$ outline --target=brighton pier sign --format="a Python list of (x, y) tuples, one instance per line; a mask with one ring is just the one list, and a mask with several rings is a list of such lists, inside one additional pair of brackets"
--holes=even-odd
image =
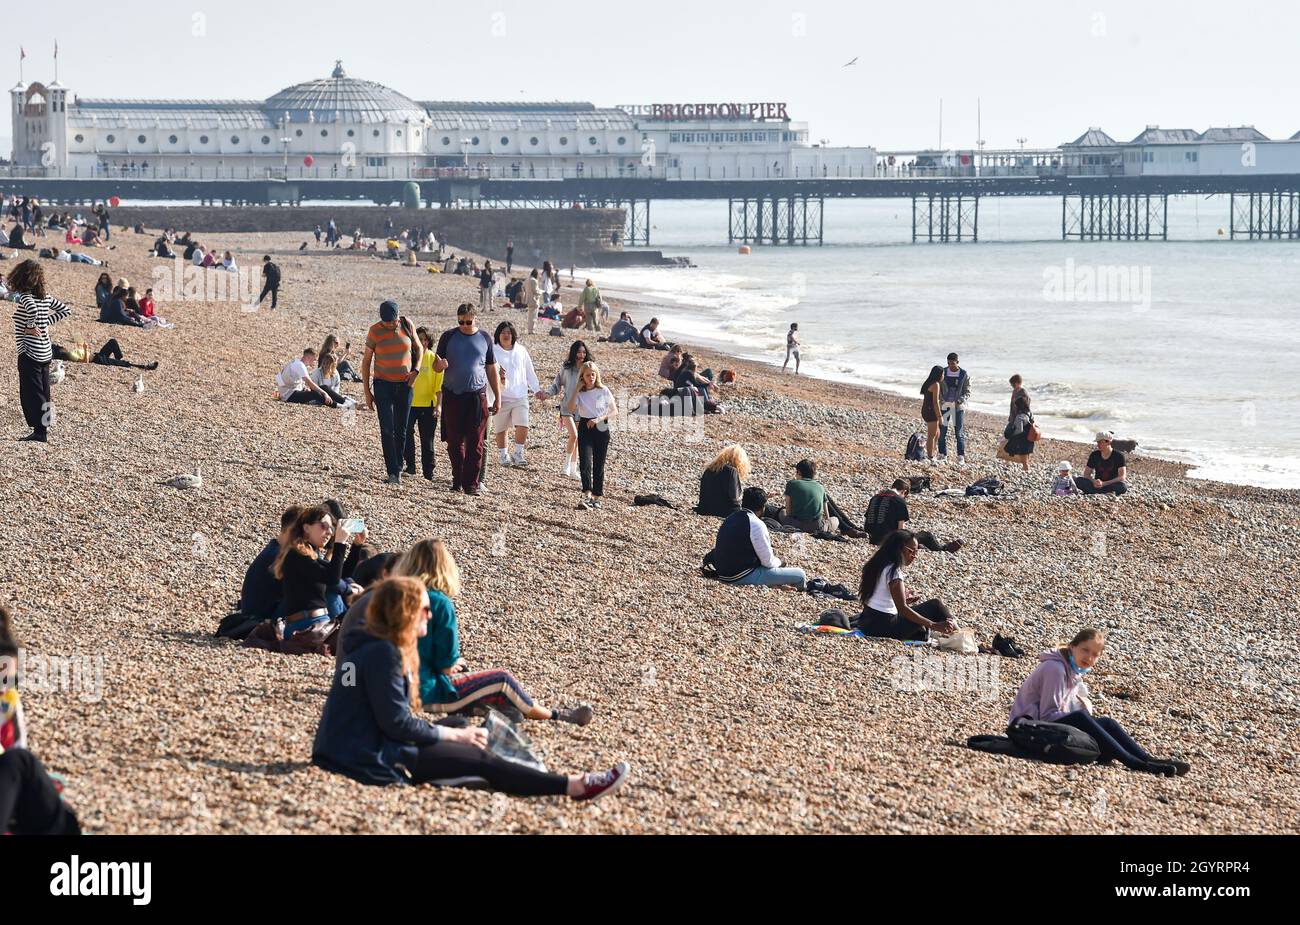
[(691, 103), (626, 105), (618, 107), (631, 115), (643, 117), (657, 121), (691, 121), (704, 119), (750, 121), (776, 120), (789, 121), (786, 103), (757, 102), (753, 103)]

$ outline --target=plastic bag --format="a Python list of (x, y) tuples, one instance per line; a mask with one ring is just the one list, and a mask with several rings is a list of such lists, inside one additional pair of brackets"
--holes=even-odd
[(488, 715), (483, 727), (488, 733), (487, 749), (501, 758), (546, 773), (547, 769), (544, 763), (535, 753), (531, 742), (501, 712), (488, 707)]
[(964, 628), (946, 637), (937, 637), (936, 644), (938, 649), (966, 655), (978, 654), (978, 646), (974, 638), (974, 629)]

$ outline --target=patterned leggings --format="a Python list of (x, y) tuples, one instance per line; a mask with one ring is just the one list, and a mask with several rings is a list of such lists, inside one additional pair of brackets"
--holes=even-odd
[(510, 707), (524, 713), (534, 706), (534, 701), (512, 674), (504, 670), (486, 670), (449, 676), (458, 694), (453, 702), (427, 704), (428, 708), (436, 712), (453, 713), (462, 711), (474, 706)]

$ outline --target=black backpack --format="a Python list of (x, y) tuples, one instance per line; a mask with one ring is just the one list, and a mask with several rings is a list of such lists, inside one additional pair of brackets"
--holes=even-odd
[(1058, 764), (1086, 764), (1096, 762), (1100, 757), (1100, 750), (1095, 740), (1088, 734), (1070, 725), (1019, 718), (1008, 726), (1007, 735), (1019, 750), (1027, 756)]
[(1003, 484), (998, 480), (991, 477), (986, 477), (980, 479), (966, 489), (966, 496), (997, 496), (1002, 492)]
[(912, 461), (923, 461), (926, 459), (925, 450), (925, 438), (919, 432), (915, 432), (909, 437), (905, 452), (905, 459)]

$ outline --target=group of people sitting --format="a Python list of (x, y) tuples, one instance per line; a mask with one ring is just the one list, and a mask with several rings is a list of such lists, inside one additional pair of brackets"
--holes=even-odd
[(366, 783), (460, 783), (477, 778), (493, 789), (517, 795), (566, 795), (579, 800), (594, 799), (622, 786), (631, 771), (625, 762), (593, 774), (556, 775), (502, 759), (486, 749), (486, 731), (468, 725), (468, 717), (494, 709), (513, 722), (532, 720), (588, 725), (595, 715), (590, 705), (550, 708), (539, 703), (508, 670), (471, 670), (461, 648), (455, 600), (461, 589), (460, 570), (444, 541), (423, 539), (401, 554), (374, 551), (362, 520), (348, 517), (339, 504), (332, 500), (318, 505), (289, 507), (281, 517), (279, 535), (271, 539), (246, 570), (238, 612), (226, 618), (218, 634), (245, 638), (245, 645), (289, 653), (320, 653), (335, 657), (335, 673), (313, 745), (314, 763)]
[(340, 346), (338, 336), (329, 334), (318, 351), (311, 347), (304, 348), (301, 356), (286, 363), (277, 374), (275, 382), (280, 401), (297, 404), (320, 405), (348, 409), (356, 407), (357, 401), (341, 393), (342, 381), (360, 382), (360, 376), (350, 360), (351, 354), (351, 343)]
[(98, 320), (103, 323), (145, 328), (165, 328), (173, 326), (157, 314), (152, 288), (147, 288), (142, 298), (137, 298), (136, 289), (124, 278), (119, 278), (115, 284), (107, 273), (101, 273), (95, 287), (95, 301), (100, 313)]

